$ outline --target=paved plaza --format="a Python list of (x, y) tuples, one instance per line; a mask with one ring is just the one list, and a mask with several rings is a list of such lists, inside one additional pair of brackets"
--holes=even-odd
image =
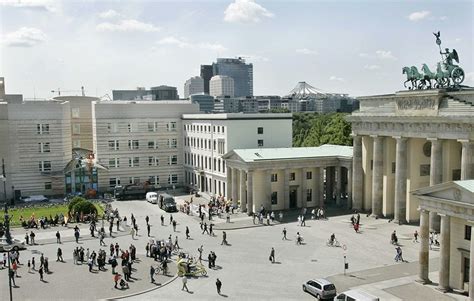
[[(134, 280), (130, 284), (130, 289), (122, 291), (114, 288), (110, 266), (106, 265), (107, 271), (89, 273), (86, 265), (72, 265), (72, 252), (76, 245), (73, 239), (73, 224), (69, 228), (57, 227), (47, 230), (36, 231), (38, 245), (20, 253), (20, 278), (15, 279), (18, 287), (13, 289), (13, 300), (64, 300), (123, 299), (130, 300), (173, 299), (184, 298), (196, 300), (217, 300), (222, 298), (240, 300), (309, 300), (314, 298), (302, 291), (302, 283), (312, 278), (326, 277), (335, 283), (339, 292), (354, 287), (361, 287), (385, 300), (424, 300), (427, 295), (432, 300), (465, 300), (464, 296), (439, 293), (433, 286), (423, 286), (415, 282), (418, 270), (418, 253), (419, 243), (413, 242), (412, 234), (417, 227), (409, 225), (397, 226), (384, 219), (372, 219), (361, 214), (361, 233), (355, 233), (349, 221), (350, 215), (333, 216), (326, 220), (307, 220), (305, 227), (300, 227), (292, 217), (297, 213), (285, 212), (284, 221), (270, 226), (254, 225), (252, 219), (242, 214), (233, 214), (230, 224), (219, 218), (214, 218), (215, 236), (201, 234), (199, 219), (180, 212), (172, 214), (178, 224), (176, 233), (169, 223), (169, 214), (164, 212), (155, 205), (142, 201), (112, 202), (113, 208), (118, 208), (121, 215), (126, 215), (130, 221), (131, 212), (136, 217), (140, 229), (138, 238), (133, 241), (126, 226), (114, 233), (114, 238), (105, 238), (107, 252), (109, 243), (118, 242), (122, 248), (127, 248), (132, 242), (136, 247), (139, 260), (135, 265)], [(199, 245), (204, 245), (203, 262), (207, 266), (207, 256), (211, 250), (217, 254), (216, 267), (209, 270), (206, 277), (192, 277), (188, 279), (189, 293), (182, 291), (182, 278), (157, 276), (157, 284), (150, 283), (149, 270), (152, 259), (145, 257), (145, 246), (147, 242), (145, 216), (150, 217), (151, 234), (154, 238), (165, 239), (171, 234), (173, 238), (177, 235), (181, 249), (197, 257)], [(41, 251), (49, 258), (51, 274), (45, 275), (45, 282), (40, 282), (38, 272), (27, 273), (26, 261), (35, 255), (38, 264)], [(395, 248), (390, 242), (390, 234), (396, 228), (403, 251), (403, 256), (407, 263), (394, 262)], [(82, 226), (80, 245), (91, 250), (99, 250), (99, 240), (91, 238), (86, 226)], [(63, 250), (65, 263), (55, 262), (57, 246), (54, 236), (57, 229), (61, 231), (64, 243), (60, 245)], [(8, 282), (6, 270), (0, 271), (0, 300), (8, 300)], [(438, 249), (430, 251), (430, 276), (435, 282), (438, 268)], [(329, 247), (325, 244), (331, 233), (335, 234), (342, 247)], [(217, 277), (223, 282), (222, 295), (217, 295), (215, 283)], [(304, 237), (304, 245), (297, 245), (295, 239), (297, 231)], [(230, 245), (221, 245), (222, 229), (227, 232), (227, 239)], [(272, 246), (275, 250), (276, 263), (272, 264), (268, 259)], [(24, 236), (24, 229), (15, 229), (12, 234), (20, 239)], [(191, 239), (185, 240), (185, 226), (190, 228)], [(282, 231), (285, 226), (288, 232), (288, 240), (282, 240)], [(344, 276), (344, 254), (350, 267)], [(165, 217), (165, 226), (159, 225), (162, 213)], [(190, 196), (177, 197), (179, 203)], [(195, 202), (204, 202), (204, 200), (194, 198)], [(172, 266), (172, 271), (175, 275), (176, 267)]]

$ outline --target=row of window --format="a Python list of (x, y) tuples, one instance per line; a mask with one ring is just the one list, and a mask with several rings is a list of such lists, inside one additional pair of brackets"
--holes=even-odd
[[(273, 173), (272, 175), (271, 173), (271, 182), (278, 182), (278, 175), (277, 173)], [(289, 173), (289, 181), (295, 181), (296, 179), (296, 175), (293, 171), (293, 173)], [(311, 171), (307, 171), (306, 174), (306, 178), (307, 180), (311, 180), (312, 178), (312, 173)]]
[[(211, 133), (211, 125), (201, 125), (187, 124), (185, 125), (184, 126), (184, 130), (188, 132), (196, 132), (207, 133)], [(216, 125), (212, 126), (213, 133), (225, 133), (225, 127), (223, 126), (214, 126)]]
[[(225, 139), (216, 139), (214, 140), (202, 138), (189, 137), (185, 137), (184, 142), (185, 146), (188, 146), (192, 148), (197, 148), (207, 150), (217, 150), (219, 154), (224, 154), (225, 152)], [(212, 140), (213, 143), (211, 143)]]
[[(109, 150), (113, 150), (115, 151), (120, 150), (120, 141), (118, 140), (109, 140), (108, 143), (108, 148)], [(138, 140), (128, 140), (128, 149), (131, 150), (136, 150), (140, 149), (140, 141)], [(167, 148), (178, 148), (178, 142), (176, 138), (166, 139)], [(147, 141), (146, 145), (147, 145), (146, 149), (158, 149), (159, 147), (159, 142), (158, 140), (154, 141)]]
[[(145, 160), (147, 166), (159, 166), (159, 157), (155, 156), (148, 156)], [(129, 157), (128, 160), (128, 167), (140, 167), (140, 157)], [(109, 165), (108, 163), (109, 168), (119, 168), (121, 163), (120, 158), (109, 158)], [(178, 156), (176, 155), (170, 155), (169, 157), (168, 155), (168, 160), (167, 165), (177, 165), (178, 163)]]
[(213, 161), (211, 157), (210, 157), (197, 154), (193, 154), (186, 152), (185, 151), (184, 158), (185, 164), (195, 167), (207, 170), (216, 171), (220, 172), (225, 173), (225, 161), (220, 158), (214, 158)]
[[(127, 182), (122, 183), (121, 178), (117, 177), (111, 177), (113, 178), (109, 178), (109, 186), (110, 188), (114, 188), (115, 186), (119, 186), (122, 184), (137, 184), (141, 183), (141, 177), (129, 177)], [(179, 180), (178, 175), (176, 174), (168, 174), (167, 184), (170, 185), (178, 184)], [(160, 185), (160, 177), (155, 175), (151, 176), (149, 176), (146, 181), (148, 181), (150, 185)]]
[[(164, 123), (156, 122), (147, 122), (147, 131), (150, 132), (158, 132), (160, 127)], [(115, 133), (119, 132), (119, 124), (117, 123), (107, 123), (107, 132), (110, 133)], [(127, 130), (129, 133), (134, 132), (138, 132), (138, 124), (129, 122), (126, 125)], [(177, 122), (170, 122), (166, 123), (166, 131), (170, 132), (171, 131), (176, 131), (177, 129)]]

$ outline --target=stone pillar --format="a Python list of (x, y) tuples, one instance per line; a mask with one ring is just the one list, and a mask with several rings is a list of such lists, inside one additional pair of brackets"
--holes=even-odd
[(315, 168), (313, 172), (313, 177), (312, 181), (314, 182), (314, 189), (312, 195), (312, 200), (314, 205), (317, 206), (318, 206), (319, 202), (319, 198), (320, 182), (320, 168)]
[(469, 279), (469, 295), (470, 301), (474, 301), (474, 221), (470, 221), (471, 229), (470, 251), (470, 260)]
[(348, 168), (347, 171), (347, 209), (352, 209), (353, 204), (352, 199), (353, 201), (352, 188), (352, 183), (353, 179), (352, 174), (352, 168)]
[(300, 193), (301, 199), (301, 204), (300, 202), (301, 208), (303, 208), (307, 207), (306, 190), (306, 172), (305, 168), (301, 168), (301, 172), (300, 173), (301, 177), (301, 181), (300, 185), (301, 189), (301, 195)]
[(328, 166), (330, 167), (326, 167), (326, 202), (328, 203), (332, 203), (333, 199), (334, 187), (334, 167), (332, 166)]
[(271, 170), (265, 170), (263, 175), (264, 177), (264, 183), (263, 183), (265, 191), (264, 193), (265, 197), (265, 199), (263, 203), (266, 210), (270, 210), (271, 211), (272, 204), (271, 203), (272, 184), (271, 181)]
[(289, 169), (285, 169), (284, 172), (284, 182), (283, 180), (284, 186), (284, 194), (283, 198), (284, 204), (284, 209), (288, 209), (289, 207), (289, 190), (290, 192), (289, 185), (289, 175), (290, 173)]
[(248, 214), (253, 213), (253, 171), (249, 170), (247, 173), (247, 212)]
[(372, 189), (372, 217), (378, 217), (382, 216), (383, 194), (383, 145), (384, 137), (374, 136), (373, 139), (373, 166)]
[(449, 290), (449, 283), (450, 261), (450, 216), (443, 214), (439, 214), (441, 217), (441, 228), (440, 237), (441, 235), (440, 244), (440, 256), (439, 279), (439, 284), (438, 289), (445, 292)]
[(471, 154), (472, 143), (468, 140), (457, 140), (461, 143), (462, 147), (461, 162), (461, 180), (465, 180), (473, 178), (472, 177), (472, 168), (473, 162), (471, 162), (473, 154)]
[(341, 192), (342, 184), (341, 186), (342, 174), (342, 168), (341, 166), (337, 166), (336, 168), (335, 166), (335, 170), (336, 188), (336, 205), (339, 206), (341, 205)]
[(396, 150), (395, 183), (395, 203), (394, 222), (400, 224), (406, 224), (406, 213), (407, 175), (407, 139), (402, 137), (395, 137), (396, 141)]
[(421, 240), (419, 256), (419, 272), (418, 276), (419, 276), (418, 282), (424, 284), (428, 284), (432, 282), (429, 279), (429, 211), (422, 209), (420, 209), (420, 240)]
[(247, 198), (246, 189), (245, 172), (244, 170), (240, 170), (240, 200), (241, 212), (243, 212), (247, 211)]
[(319, 188), (319, 207), (324, 208), (324, 176), (325, 172), (324, 171), (324, 167), (320, 167), (322, 168), (319, 168), (319, 179), (318, 179), (320, 184)]
[[(227, 199), (229, 199), (232, 197), (233, 189), (233, 184), (234, 180), (233, 177), (234, 173), (233, 172), (233, 168), (227, 167), (226, 170), (227, 170), (226, 174), (227, 178), (227, 183), (226, 192)], [(199, 177), (200, 179), (200, 176)]]
[[(438, 184), (442, 182), (442, 140), (434, 139), (429, 139), (431, 142), (431, 150), (430, 173), (430, 186)], [(430, 212), (430, 230), (438, 232), (440, 231), (440, 219), (436, 212)]]
[(232, 171), (232, 175), (231, 179), (232, 185), (231, 190), (232, 204), (235, 205), (237, 204), (238, 194), (238, 171), (236, 168), (232, 168), (231, 171)]
[(353, 136), (353, 149), (352, 178), (352, 183), (349, 183), (349, 185), (352, 185), (352, 208), (357, 210), (361, 210), (363, 206), (363, 181), (364, 175), (362, 165), (362, 136)]

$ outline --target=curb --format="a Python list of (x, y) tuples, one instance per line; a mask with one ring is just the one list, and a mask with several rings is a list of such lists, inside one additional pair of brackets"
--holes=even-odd
[(138, 292), (112, 298), (108, 298), (102, 299), (99, 300), (104, 300), (109, 301), (123, 299), (132, 297), (144, 294), (161, 288), (166, 286), (178, 278), (178, 277), (176, 274), (173, 278), (163, 284), (159, 286), (154, 287)]

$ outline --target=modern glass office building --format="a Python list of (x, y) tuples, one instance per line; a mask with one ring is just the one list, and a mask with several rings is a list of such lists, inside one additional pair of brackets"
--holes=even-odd
[(237, 97), (253, 96), (253, 64), (246, 64), (244, 59), (239, 57), (235, 59), (233, 58), (218, 58), (216, 63), (213, 63), (213, 74), (227, 76), (231, 77), (234, 81), (234, 96)]

